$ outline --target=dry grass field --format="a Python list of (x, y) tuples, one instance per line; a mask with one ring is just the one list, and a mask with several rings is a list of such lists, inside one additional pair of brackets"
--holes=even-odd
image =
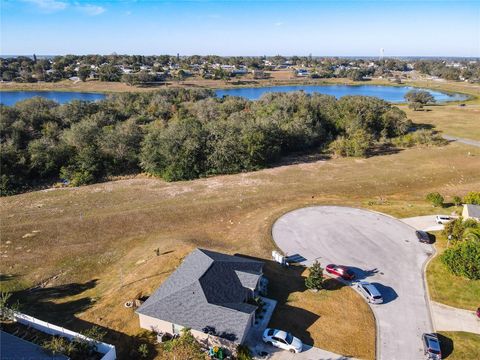
[[(288, 211), (302, 206), (318, 204), (338, 204), (366, 208), (401, 217), (435, 213), (440, 211), (423, 201), (427, 192), (440, 191), (448, 200), (455, 195), (461, 195), (480, 188), (480, 148), (453, 143), (443, 147), (414, 148), (365, 159), (325, 159), (316, 155), (289, 158), (272, 168), (256, 172), (171, 183), (142, 175), (78, 188), (48, 189), (0, 199), (1, 238), (0, 251), (1, 289), (12, 291), (26, 312), (77, 330), (97, 324), (109, 330), (108, 340), (118, 346), (121, 358), (129, 358), (128, 350), (141, 334), (136, 314), (122, 305), (139, 294), (148, 295), (177, 267), (183, 257), (197, 246), (229, 253), (237, 253), (268, 259), (274, 246), (271, 237), (271, 227), (276, 218)], [(331, 284), (330, 289), (319, 293), (304, 291), (302, 269), (282, 269), (268, 263), (265, 271), (271, 278), (271, 296), (279, 300), (279, 308), (271, 322), (295, 332), (307, 342), (334, 352), (370, 359), (374, 357), (375, 330), (372, 314), (362, 299), (350, 289)], [(458, 111), (442, 105), (429, 112), (408, 113), (414, 121), (426, 123), (430, 120), (447, 133), (437, 119), (449, 117), (441, 111)], [(459, 108), (459, 117), (471, 125), (477, 114), (467, 108)], [(282, 322), (283, 317), (290, 319), (288, 325)], [(286, 288), (280, 286), (285, 283), (291, 284)], [(442, 209), (446, 214), (452, 209)]]
[[(2, 287), (14, 291), (27, 312), (77, 328), (98, 324), (110, 330), (109, 340), (122, 348), (139, 330), (137, 316), (129, 309), (124, 308), (123, 303), (139, 294), (150, 294), (175, 268), (186, 254), (198, 246), (231, 253), (240, 253), (267, 259), (274, 246), (271, 240), (271, 225), (277, 217), (289, 210), (302, 206), (316, 204), (341, 204), (372, 209), (400, 217), (437, 212), (423, 200), (427, 192), (437, 190), (449, 197), (480, 188), (480, 150), (457, 143), (439, 148), (420, 148), (405, 150), (395, 154), (362, 159), (336, 159), (332, 160), (298, 159), (298, 164), (286, 165), (251, 173), (215, 177), (187, 182), (166, 183), (161, 180), (142, 176), (83, 187), (39, 191), (0, 199)], [(329, 350), (371, 359), (374, 347), (374, 328), (372, 316), (362, 300), (347, 287), (318, 294), (293, 289), (288, 296), (279, 294), (281, 304), (291, 306), (293, 311), (309, 311), (318, 317), (302, 330), (315, 345)], [(355, 321), (344, 321), (344, 312), (357, 314)], [(301, 327), (302, 320), (293, 316), (291, 327)], [(277, 281), (283, 281), (294, 274), (286, 272), (280, 274)], [(39, 289), (24, 290), (36, 284), (43, 284)], [(324, 328), (331, 328), (330, 337), (325, 337)], [(161, 256), (154, 254), (158, 247)]]

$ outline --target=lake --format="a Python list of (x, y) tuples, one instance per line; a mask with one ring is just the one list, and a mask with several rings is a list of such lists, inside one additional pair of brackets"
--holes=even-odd
[(65, 103), (73, 100), (77, 100), (94, 101), (104, 99), (106, 96), (106, 94), (99, 93), (77, 92), (69, 92), (47, 91), (0, 91), (0, 103), (10, 106), (14, 105), (16, 102), (20, 101), (37, 96), (43, 97), (48, 99), (53, 100), (59, 103)]
[[(356, 95), (377, 97), (390, 102), (395, 103), (405, 102), (404, 95), (409, 91), (417, 88), (402, 86), (362, 85), (357, 86), (347, 85), (300, 85), (296, 86), (279, 86), (256, 88), (234, 88), (217, 90), (216, 95), (220, 97), (226, 95), (243, 97), (252, 100), (258, 99), (264, 94), (270, 92), (282, 92), (303, 91), (306, 93), (318, 93), (335, 96), (337, 98), (349, 95)], [(424, 89), (433, 95), (437, 102), (458, 101), (466, 100), (468, 96), (461, 94), (448, 94), (428, 89)]]
[[(397, 103), (404, 102), (404, 95), (409, 91), (416, 88), (404, 86), (398, 87), (393, 86), (367, 85), (354, 86), (350, 85), (298, 85), (293, 86), (280, 86), (249, 88), (238, 88), (222, 89), (216, 90), (216, 95), (219, 97), (226, 95), (243, 97), (252, 100), (258, 99), (264, 94), (270, 92), (282, 92), (303, 91), (307, 93), (320, 93), (334, 96), (338, 98), (348, 95), (374, 96), (393, 103)], [(0, 91), (0, 103), (11, 106), (17, 102), (23, 100), (36, 96), (44, 97), (61, 103), (65, 103), (74, 100), (81, 100), (92, 101), (104, 99), (107, 95), (100, 93), (41, 91)], [(433, 95), (437, 102), (460, 101), (467, 99), (468, 96), (461, 94), (449, 94), (427, 89), (425, 89)]]

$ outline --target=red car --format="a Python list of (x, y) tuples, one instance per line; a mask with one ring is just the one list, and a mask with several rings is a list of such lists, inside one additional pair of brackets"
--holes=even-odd
[(328, 273), (336, 275), (346, 280), (352, 280), (356, 277), (355, 276), (354, 272), (347, 267), (342, 265), (328, 264), (325, 269)]

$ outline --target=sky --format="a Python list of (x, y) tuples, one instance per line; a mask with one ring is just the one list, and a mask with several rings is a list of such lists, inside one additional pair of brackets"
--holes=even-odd
[(89, 0), (1, 0), (0, 55), (15, 55), (112, 54), (110, 53), (152, 55), (164, 54), (197, 55), (231, 55), (260, 56), (264, 55), (363, 56), (378, 56), (382, 47), (386, 56), (445, 56), (480, 57), (480, 0), (470, 1), (447, 0), (439, 1), (400, 1), (378, 0), (325, 1), (321, 0), (301, 1), (290, 0), (250, 1), (116, 0), (101, 1)]

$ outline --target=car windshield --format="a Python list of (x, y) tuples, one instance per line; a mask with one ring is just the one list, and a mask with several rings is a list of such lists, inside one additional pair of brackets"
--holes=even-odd
[(440, 351), (435, 349), (429, 349), (430, 352), (434, 354), (440, 354)]
[(293, 336), (289, 333), (288, 332), (285, 339), (288, 344), (291, 344), (293, 341)]

